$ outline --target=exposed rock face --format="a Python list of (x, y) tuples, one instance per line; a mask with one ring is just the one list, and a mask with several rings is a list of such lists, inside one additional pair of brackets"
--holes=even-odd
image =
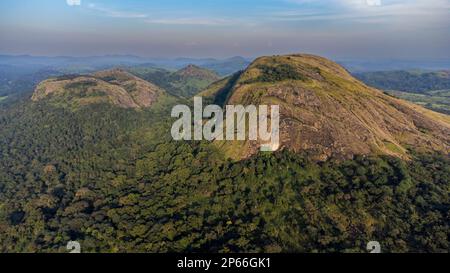
[(140, 108), (149, 107), (165, 92), (160, 88), (131, 74), (120, 69), (115, 69), (99, 72), (85, 76), (65, 76), (54, 79), (45, 80), (38, 85), (32, 97), (33, 102), (45, 99), (49, 99), (53, 102), (58, 104), (76, 106), (97, 103), (109, 103), (124, 108)]
[[(258, 59), (231, 84), (226, 95), (228, 104), (280, 105), (280, 131), (281, 147), (296, 152), (306, 153), (319, 160), (325, 160), (329, 158), (350, 158), (355, 155), (386, 154), (408, 159), (408, 149), (450, 153), (450, 117), (427, 110), (421, 107), (390, 96), (376, 89), (368, 87), (351, 76), (343, 67), (320, 56), (302, 55), (263, 57)], [(251, 156), (258, 152), (261, 144), (257, 141), (236, 142), (217, 142), (231, 158), (240, 159)], [(204, 94), (208, 96), (219, 93), (223, 96), (225, 83), (210, 87)]]

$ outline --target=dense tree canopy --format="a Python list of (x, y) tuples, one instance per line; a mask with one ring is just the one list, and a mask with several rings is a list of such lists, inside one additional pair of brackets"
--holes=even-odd
[(68, 240), (79, 240), (83, 252), (170, 252), (177, 251), (200, 252), (204, 251), (231, 252), (363, 252), (368, 241), (375, 240), (381, 242), (383, 252), (449, 252), (449, 213), (450, 159), (442, 155), (416, 155), (410, 162), (388, 157), (358, 157), (351, 161), (318, 163), (310, 161), (304, 156), (287, 152), (260, 155), (244, 161), (236, 162), (225, 160), (215, 146), (205, 142), (175, 142), (170, 139), (170, 124), (167, 111), (114, 109), (106, 105), (91, 105), (79, 112), (37, 103), (23, 102), (0, 111), (0, 252), (64, 252)]

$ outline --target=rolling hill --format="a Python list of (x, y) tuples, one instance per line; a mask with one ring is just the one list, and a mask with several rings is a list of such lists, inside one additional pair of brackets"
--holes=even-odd
[(149, 107), (154, 104), (157, 100), (166, 95), (164, 90), (125, 71), (120, 69), (114, 69), (112, 70), (102, 71), (89, 75), (79, 76), (81, 75), (62, 76), (46, 80), (40, 83), (33, 94), (31, 100), (36, 101), (47, 100), (54, 104), (65, 105), (69, 107), (78, 107), (89, 104), (108, 103), (125, 108), (136, 108)]

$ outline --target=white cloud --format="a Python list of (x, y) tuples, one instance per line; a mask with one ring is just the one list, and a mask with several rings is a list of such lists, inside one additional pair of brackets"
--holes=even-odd
[(91, 2), (88, 6), (89, 9), (99, 12), (107, 16), (117, 18), (147, 18), (148, 16), (147, 14), (134, 12), (123, 11), (102, 7), (92, 3)]
[[(271, 19), (286, 21), (323, 21), (346, 20), (355, 20), (359, 22), (374, 23), (386, 23), (392, 26), (399, 24), (403, 26), (411, 26), (424, 27), (428, 24), (436, 25), (443, 24), (449, 25), (448, 15), (450, 11), (450, 1), (446, 0), (411, 0), (407, 1), (403, 0), (329, 0), (325, 2), (330, 5), (330, 9), (324, 11), (312, 8), (308, 10), (300, 9), (287, 12), (275, 14)], [(288, 0), (298, 3), (312, 2), (324, 4), (325, 0)]]
[(234, 25), (247, 26), (251, 26), (253, 22), (246, 20), (240, 20), (235, 18), (201, 17), (160, 17), (150, 18), (150, 14), (121, 10), (113, 9), (105, 6), (92, 3), (90, 3), (86, 6), (91, 10), (97, 12), (105, 16), (117, 18), (121, 18), (142, 19), (142, 21), (149, 24), (170, 25), (184, 25), (219, 26), (229, 26)]
[(81, 4), (81, 0), (66, 0), (66, 3), (70, 6), (80, 6)]

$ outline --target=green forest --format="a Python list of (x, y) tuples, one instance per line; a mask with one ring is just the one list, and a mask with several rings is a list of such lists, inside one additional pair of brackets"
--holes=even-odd
[(206, 142), (174, 142), (170, 137), (169, 107), (158, 107), (141, 110), (114, 108), (108, 104), (86, 106), (81, 112), (23, 100), (0, 109), (0, 252), (68, 252), (65, 248), (69, 240), (79, 241), (84, 252), (364, 252), (367, 241), (380, 241), (383, 252), (449, 252), (450, 184), (450, 160), (448, 156), (415, 153), (410, 162), (387, 156), (359, 157), (346, 161), (313, 162), (305, 155), (283, 151), (272, 154), (263, 154), (241, 161), (226, 160), (214, 146)]
[(431, 90), (446, 90), (450, 89), (450, 71), (446, 70), (440, 71), (383, 71), (375, 72), (355, 73), (354, 76), (367, 84), (380, 89), (389, 90), (394, 90), (413, 93), (424, 93)]
[(442, 71), (434, 71), (430, 72), (420, 71), (383, 71), (377, 72), (355, 73), (355, 77), (361, 80), (368, 85), (385, 90), (389, 94), (396, 97), (413, 102), (434, 111), (446, 114), (450, 114), (450, 71), (446, 70)]

